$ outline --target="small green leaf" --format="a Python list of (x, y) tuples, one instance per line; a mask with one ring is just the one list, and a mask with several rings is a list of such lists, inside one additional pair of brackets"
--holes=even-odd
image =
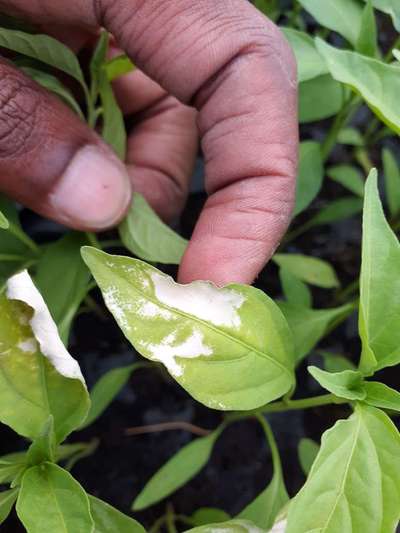
[(347, 39), (351, 44), (355, 45), (359, 37), (361, 25), (362, 15), (363, 11), (359, 4), (356, 0), (322, 0), (299, 0), (299, 2), (316, 20), (320, 24), (329, 29), (337, 32)]
[(272, 20), (276, 21), (279, 16), (281, 12), (279, 7), (278, 0), (255, 0), (254, 3), (255, 7)]
[(272, 259), (275, 263), (289, 271), (300, 280), (313, 285), (324, 288), (334, 288), (340, 286), (339, 281), (333, 268), (329, 263), (318, 258), (297, 254), (275, 254)]
[(103, 29), (100, 34), (90, 62), (91, 88), (91, 97), (93, 102), (96, 102), (98, 96), (99, 88), (103, 74), (103, 68), (105, 64), (108, 50), (109, 46), (109, 33)]
[[(398, 0), (373, 0), (373, 6), (377, 9), (392, 17), (393, 24), (397, 31), (400, 32), (400, 8)], [(368, 0), (363, 0), (366, 1)]]
[(352, 370), (347, 370), (336, 373), (330, 373), (314, 366), (309, 366), (308, 371), (321, 386), (330, 392), (340, 397), (351, 400), (362, 400), (367, 396), (363, 386), (363, 377), (360, 372)]
[(106, 72), (108, 80), (111, 82), (119, 77), (129, 73), (135, 69), (135, 66), (130, 59), (126, 54), (122, 54), (111, 59), (104, 64), (104, 68)]
[(156, 472), (133, 502), (132, 509), (138, 511), (146, 508), (164, 499), (193, 478), (208, 462), (215, 443), (224, 428), (221, 425), (217, 430), (213, 431), (210, 435), (200, 438), (194, 440), (182, 448)]
[(364, 401), (368, 404), (377, 407), (390, 410), (400, 411), (400, 393), (393, 389), (382, 383), (376, 382), (369, 382), (367, 381), (363, 384), (366, 391), (366, 397)]
[(310, 290), (306, 284), (302, 281), (292, 274), (290, 270), (286, 268), (279, 268), (279, 274), (281, 283), (284, 295), (289, 304), (311, 308), (312, 306), (312, 295)]
[(299, 119), (300, 123), (308, 123), (328, 118), (337, 114), (343, 106), (345, 93), (342, 85), (332, 78), (331, 74), (326, 74), (299, 84)]
[(332, 75), (338, 81), (344, 83), (362, 96), (371, 109), (380, 119), (397, 133), (400, 133), (400, 112), (397, 103), (397, 99), (400, 92), (400, 80), (398, 67), (384, 63), (375, 59), (360, 55), (354, 52), (341, 50), (329, 45), (317, 37), (316, 44), (318, 49), (325, 59)]
[(32, 466), (40, 464), (47, 461), (54, 462), (55, 456), (55, 446), (54, 423), (54, 418), (50, 415), (48, 420), (45, 423), (39, 435), (29, 447), (26, 458), (27, 463)]
[(259, 528), (250, 521), (244, 520), (235, 519), (227, 522), (222, 523), (218, 523), (205, 525), (188, 530), (183, 533), (268, 533), (264, 530)]
[(219, 523), (228, 521), (231, 519), (230, 515), (221, 509), (205, 507), (206, 508), (201, 508), (195, 511), (190, 518), (190, 519), (194, 526), (202, 526), (207, 525), (211, 523)]
[(105, 502), (93, 496), (88, 495), (90, 506), (90, 510), (95, 526), (95, 533), (145, 533), (145, 530), (141, 524), (135, 520), (119, 511)]
[(396, 60), (400, 62), (400, 50), (394, 49), (392, 50), (393, 56), (394, 56)]
[(88, 415), (81, 427), (82, 428), (91, 425), (103, 413), (113, 400), (127, 383), (132, 373), (138, 368), (142, 367), (144, 363), (136, 363), (128, 366), (112, 369), (101, 377), (90, 392), (91, 406)]
[(294, 212), (294, 217), (305, 209), (319, 193), (323, 180), (323, 164), (320, 144), (313, 141), (306, 141), (300, 144), (299, 166), (296, 193), (296, 202)]
[(338, 183), (358, 196), (362, 198), (364, 194), (364, 190), (365, 182), (362, 177), (361, 173), (356, 167), (348, 165), (337, 165), (327, 169), (327, 174), (330, 178)]
[(379, 196), (377, 185), (377, 173), (374, 169), (370, 174), (366, 183), (363, 222), (362, 259), (360, 282), (360, 298), (359, 329), (362, 342), (362, 351), (360, 363), (360, 370), (366, 374), (372, 373), (382, 368), (400, 363), (400, 246), (397, 238), (386, 221)]
[(334, 223), (351, 217), (361, 212), (363, 205), (362, 199), (354, 197), (350, 197), (346, 198), (342, 198), (329, 203), (326, 207), (320, 210), (309, 222), (310, 227), (315, 226)]
[(315, 460), (318, 454), (320, 447), (316, 442), (311, 439), (307, 438), (302, 438), (299, 443), (298, 450), (298, 455), (300, 464), (303, 471), (306, 476), (308, 475)]
[[(87, 243), (84, 234), (76, 232), (71, 232), (62, 238), (48, 246), (38, 262), (35, 281), (48, 306), (53, 318), (56, 323), (63, 342), (67, 345), (72, 323), (82, 301), (85, 297), (89, 289), (90, 274), (80, 255), (80, 248)], [(60, 275), (62, 271), (62, 283), (60, 283)]]
[(126, 248), (138, 257), (147, 261), (156, 262), (167, 264), (179, 264), (186, 249), (188, 242), (174, 231), (161, 220), (143, 197), (139, 193), (134, 193), (133, 202), (129, 213), (119, 226), (119, 233), (122, 241)]
[(139, 260), (126, 257), (110, 255), (93, 248), (85, 247), (81, 252), (101, 289), (106, 303), (125, 335), (141, 354), (150, 360), (162, 362), (172, 376), (196, 399), (209, 407), (224, 410), (243, 410), (256, 408), (285, 394), (293, 385), (293, 356), (290, 332), (284, 318), (275, 303), (262, 292), (249, 286), (233, 284), (219, 289), (209, 282), (199, 281), (185, 285), (178, 284), (157, 269)]
[(395, 531), (400, 515), (400, 470), (399, 466), (400, 448), (400, 437), (396, 428), (388, 417), (382, 412), (369, 406), (357, 405), (355, 412), (347, 421), (341, 420), (323, 435), (320, 450), (305, 485), (292, 502), (289, 509), (288, 522), (285, 533), (309, 533), (313, 532), (336, 533), (349, 531), (368, 533), (386, 533)]
[(9, 223), (7, 219), (2, 213), (0, 210), (0, 228), (3, 229), (8, 229), (9, 227)]
[(126, 155), (127, 137), (123, 115), (115, 97), (111, 84), (107, 77), (106, 72), (102, 70), (99, 82), (99, 90), (102, 107), (103, 126), (102, 131), (102, 136), (106, 143), (110, 145), (121, 160), (124, 161)]
[(400, 168), (393, 154), (389, 149), (385, 148), (382, 153), (382, 157), (385, 181), (385, 189), (387, 202), (390, 214), (392, 218), (396, 217), (400, 212)]
[(298, 70), (298, 79), (299, 83), (318, 77), (329, 72), (324, 60), (317, 50), (313, 39), (306, 33), (290, 28), (280, 27), (291, 46), (296, 57)]
[(20, 477), (21, 473), (23, 473), (27, 466), (26, 457), (26, 452), (17, 452), (9, 454), (0, 457), (0, 484), (11, 484), (15, 478)]
[(83, 87), (85, 84), (83, 74), (78, 61), (74, 53), (66, 46), (59, 41), (47, 35), (37, 34), (31, 34), (15, 30), (0, 28), (0, 46), (40, 61), (66, 73), (77, 80)]
[(68, 533), (93, 533), (95, 525), (90, 512), (89, 500), (84, 490), (74, 478), (66, 471), (54, 464), (47, 463), (32, 467), (24, 474), (16, 506), (18, 516), (29, 533), (59, 532)]
[(363, 11), (360, 30), (356, 45), (356, 51), (367, 56), (374, 57), (379, 57), (377, 33), (377, 27), (373, 5), (371, 0), (367, 0), (367, 4)]
[(279, 306), (285, 317), (293, 334), (295, 346), (295, 352), (296, 362), (299, 363), (318, 343), (327, 333), (336, 327), (354, 311), (354, 306), (350, 305), (345, 305), (337, 308), (316, 310), (294, 305), (284, 302), (279, 302)]
[(351, 127), (346, 127), (341, 129), (338, 135), (338, 143), (351, 146), (364, 147), (364, 141), (363, 137), (360, 132), (356, 129)]
[(12, 488), (14, 489), (7, 490), (0, 493), (0, 525), (6, 520), (12, 509), (17, 499), (19, 491), (19, 488)]
[(325, 370), (332, 373), (339, 372), (346, 370), (356, 370), (355, 365), (347, 358), (341, 355), (325, 351), (321, 351), (317, 352), (323, 357)]
[(245, 509), (241, 511), (237, 518), (250, 521), (262, 529), (268, 529), (272, 527), (279, 512), (289, 500), (283, 477), (281, 461), (280, 462), (279, 451), (274, 436), (270, 427), (262, 415), (258, 418), (265, 432), (271, 451), (274, 473), (270, 483)]

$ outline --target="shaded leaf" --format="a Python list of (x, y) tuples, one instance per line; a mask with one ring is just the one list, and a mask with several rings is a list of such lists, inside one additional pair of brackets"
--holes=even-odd
[(141, 524), (132, 518), (124, 514), (105, 502), (93, 496), (88, 495), (91, 513), (95, 526), (95, 533), (145, 533), (145, 530)]
[(353, 370), (345, 370), (341, 372), (333, 373), (327, 372), (315, 366), (309, 366), (308, 371), (321, 386), (330, 392), (340, 397), (351, 400), (362, 400), (367, 396), (363, 386), (363, 377), (360, 372)]
[(320, 144), (313, 141), (306, 141), (300, 144), (299, 166), (296, 193), (296, 201), (294, 211), (294, 217), (306, 208), (319, 193), (323, 179), (323, 164)]
[(279, 274), (281, 283), (284, 295), (288, 303), (295, 305), (302, 306), (310, 308), (312, 307), (312, 295), (310, 290), (307, 285), (292, 274), (291, 271), (285, 268), (279, 268)]
[(379, 57), (379, 52), (377, 34), (377, 27), (373, 5), (371, 0), (367, 0), (367, 4), (365, 7), (362, 15), (360, 31), (356, 45), (356, 51), (367, 56), (374, 57)]
[(217, 523), (229, 521), (231, 518), (229, 514), (224, 511), (220, 509), (215, 508), (205, 507), (197, 510), (191, 515), (190, 520), (192, 521), (194, 526), (201, 526), (206, 525), (212, 523)]
[[(400, 6), (397, 0), (371, 0), (375, 8), (387, 14), (392, 17), (393, 24), (397, 31), (400, 32)], [(363, 0), (366, 1), (368, 0)]]
[(336, 354), (329, 352), (320, 350), (318, 353), (323, 357), (325, 370), (332, 373), (336, 372), (340, 372), (346, 370), (355, 370), (356, 368), (354, 364), (347, 358), (341, 355)]
[(12, 509), (16, 501), (18, 496), (19, 488), (12, 488), (14, 489), (7, 490), (0, 493), (0, 525), (6, 520)]
[(291, 45), (297, 61), (298, 73), (298, 79), (299, 83), (305, 81), (318, 77), (329, 72), (324, 60), (317, 50), (313, 39), (306, 33), (290, 28), (282, 27), (280, 28)]
[(342, 85), (335, 80), (328, 74), (300, 83), (299, 88), (299, 119), (300, 123), (308, 123), (328, 118), (338, 113), (343, 106), (345, 93)]
[(376, 382), (370, 382), (366, 381), (364, 385), (366, 393), (366, 397), (364, 401), (368, 404), (377, 407), (390, 410), (400, 411), (400, 393), (393, 389), (382, 383)]
[(144, 198), (139, 193), (134, 193), (133, 202), (129, 212), (126, 217), (119, 226), (119, 233), (122, 241), (127, 249), (140, 258), (148, 261), (169, 264), (179, 264), (186, 249), (188, 242), (174, 231), (161, 220)]
[(110, 82), (107, 77), (106, 72), (102, 70), (99, 82), (99, 90), (102, 107), (102, 115), (103, 119), (102, 136), (106, 143), (110, 145), (121, 160), (125, 160), (126, 153), (127, 137), (123, 115), (116, 99)]
[(343, 198), (331, 202), (324, 208), (323, 208), (310, 220), (309, 224), (311, 227), (340, 221), (346, 219), (359, 213), (362, 211), (363, 204), (362, 199), (354, 197), (349, 197), (347, 198)]
[(348, 145), (356, 146), (360, 147), (364, 146), (364, 141), (363, 137), (360, 132), (356, 129), (351, 127), (346, 127), (341, 129), (338, 135), (338, 143)]
[(184, 533), (250, 533), (266, 533), (266, 531), (261, 529), (255, 526), (252, 522), (245, 520), (236, 519), (228, 522), (212, 524), (205, 525), (188, 530)]
[(298, 455), (300, 464), (303, 471), (306, 476), (308, 475), (311, 469), (313, 463), (318, 454), (320, 447), (316, 442), (311, 439), (307, 438), (302, 438), (299, 443), (298, 450)]
[(337, 165), (331, 167), (327, 169), (327, 174), (330, 178), (338, 183), (358, 196), (363, 198), (365, 182), (360, 171), (356, 167), (348, 165)]
[(400, 169), (396, 159), (393, 154), (389, 149), (385, 148), (382, 153), (382, 157), (385, 181), (385, 188), (387, 203), (391, 217), (396, 217), (400, 212)]
[(332, 266), (328, 263), (318, 258), (299, 254), (275, 254), (272, 259), (275, 263), (289, 271), (300, 280), (313, 285), (324, 288), (334, 288), (340, 286), (340, 284), (336, 274)]

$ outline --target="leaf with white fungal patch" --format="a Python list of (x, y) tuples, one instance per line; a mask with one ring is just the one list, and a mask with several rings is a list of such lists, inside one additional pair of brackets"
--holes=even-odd
[(155, 268), (139, 260), (126, 257), (109, 255), (94, 248), (83, 247), (82, 255), (102, 291), (106, 303), (127, 338), (145, 358), (163, 363), (171, 375), (196, 399), (209, 407), (224, 410), (246, 410), (255, 408), (282, 396), (292, 387), (294, 380), (293, 368), (294, 362), (291, 334), (285, 319), (273, 301), (260, 291), (249, 286), (233, 284), (219, 289), (210, 282), (197, 281), (187, 285), (176, 284), (172, 279)]

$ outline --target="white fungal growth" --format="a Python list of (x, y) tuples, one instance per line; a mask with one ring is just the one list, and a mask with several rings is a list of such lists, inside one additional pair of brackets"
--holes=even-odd
[(180, 344), (174, 344), (176, 340), (176, 334), (172, 333), (168, 335), (162, 340), (160, 344), (145, 344), (146, 348), (152, 355), (154, 359), (164, 364), (165, 366), (172, 375), (178, 377), (182, 375), (183, 371), (182, 367), (176, 361), (175, 357), (190, 358), (195, 358), (201, 356), (207, 356), (212, 355), (213, 351), (212, 349), (204, 344), (204, 338), (202, 333), (197, 330), (193, 330), (192, 334), (184, 341)]
[(32, 354), (36, 352), (38, 348), (37, 340), (33, 338), (29, 338), (25, 340), (20, 342), (17, 346), (21, 351)]
[(155, 318), (159, 317), (164, 319), (169, 320), (173, 319), (173, 316), (171, 312), (149, 301), (142, 299), (138, 301), (138, 306), (136, 311), (141, 317), (148, 318)]
[[(69, 354), (59, 336), (56, 324), (54, 322), (43, 298), (33, 283), (27, 271), (26, 270), (11, 277), (7, 283), (7, 298), (11, 300), (17, 300), (26, 303), (33, 311), (33, 315), (29, 322), (36, 340), (39, 344), (41, 352), (50, 362), (60, 374), (68, 378), (77, 379), (85, 383), (78, 362)], [(30, 339), (29, 339), (20, 343), (19, 348), (28, 351), (34, 346)]]
[(285, 533), (286, 528), (287, 524), (287, 520), (282, 520), (275, 524), (271, 530), (270, 529), (270, 533)]
[(130, 330), (130, 327), (126, 318), (125, 311), (129, 310), (122, 302), (119, 293), (118, 289), (115, 287), (111, 287), (103, 292), (104, 299), (107, 306), (109, 310), (110, 310), (121, 327), (127, 330)]
[(237, 291), (230, 289), (219, 289), (211, 283), (202, 281), (197, 281), (187, 285), (182, 285), (175, 283), (171, 277), (162, 275), (154, 271), (151, 276), (154, 285), (155, 295), (160, 302), (218, 326), (224, 326), (237, 329), (241, 326), (241, 319), (238, 312), (245, 300), (245, 297)]

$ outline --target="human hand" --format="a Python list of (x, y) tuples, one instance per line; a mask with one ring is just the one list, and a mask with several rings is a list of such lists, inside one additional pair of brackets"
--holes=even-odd
[(298, 137), (297, 126), (296, 69), (292, 53), (278, 29), (245, 0), (74, 0), (69, 0), (67, 10), (62, 0), (0, 0), (0, 10), (23, 17), (77, 49), (103, 25), (140, 69), (115, 82), (117, 98), (125, 115), (135, 115), (136, 124), (129, 137), (126, 166), (119, 162), (102, 140), (60, 102), (6, 62), (0, 62), (0, 189), (25, 205), (46, 216), (78, 229), (102, 230), (118, 222), (130, 203), (132, 187), (143, 194), (166, 221), (177, 214), (183, 206), (200, 135), (206, 167), (206, 186), (209, 196), (181, 264), (178, 280), (210, 279), (218, 284), (233, 282), (251, 283), (273, 253), (288, 225), (294, 200)]

